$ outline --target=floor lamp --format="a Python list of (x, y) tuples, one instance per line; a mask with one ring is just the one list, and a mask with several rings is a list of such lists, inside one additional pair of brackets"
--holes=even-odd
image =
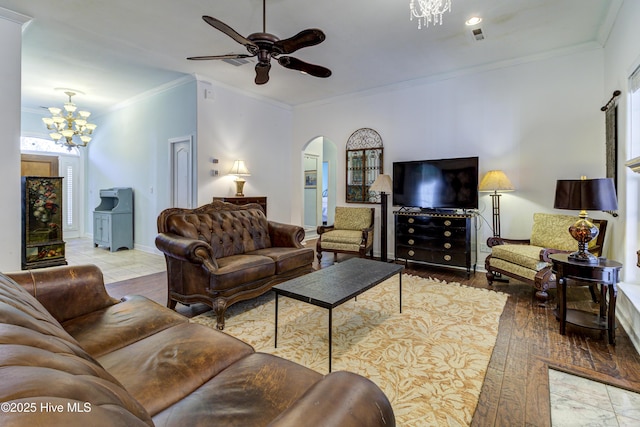
[(381, 261), (387, 262), (387, 222), (388, 194), (390, 194), (392, 190), (392, 181), (390, 175), (380, 174), (369, 189), (369, 191), (380, 192), (381, 196)]
[(492, 200), (493, 233), (493, 237), (500, 237), (501, 230), (500, 227), (500, 196), (499, 192), (506, 192), (515, 190), (513, 185), (503, 171), (499, 170), (492, 170), (487, 172), (480, 182), (478, 190), (481, 192), (492, 192), (491, 196)]

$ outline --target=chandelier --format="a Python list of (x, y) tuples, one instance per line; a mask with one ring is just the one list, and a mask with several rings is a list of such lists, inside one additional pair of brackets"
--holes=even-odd
[(57, 143), (70, 149), (73, 147), (86, 147), (91, 140), (91, 136), (97, 125), (88, 122), (87, 120), (91, 113), (87, 111), (78, 111), (77, 115), (74, 115), (78, 107), (72, 101), (72, 97), (77, 93), (66, 89), (64, 93), (69, 97), (69, 101), (64, 103), (63, 109), (55, 107), (49, 107), (48, 109), (52, 116), (46, 117), (42, 119), (48, 130), (55, 131), (48, 135)]
[(418, 29), (421, 29), (423, 25), (428, 27), (430, 23), (442, 25), (442, 15), (446, 12), (451, 10), (451, 0), (410, 0), (410, 9), (411, 13), (410, 18), (412, 21), (414, 17), (418, 19)]

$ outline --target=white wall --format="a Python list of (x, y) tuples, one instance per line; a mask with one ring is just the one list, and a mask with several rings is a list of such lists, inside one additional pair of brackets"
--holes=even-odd
[(628, 89), (628, 77), (640, 64), (640, 46), (637, 41), (640, 37), (640, 28), (637, 23), (640, 18), (640, 1), (626, 1), (622, 5), (609, 38), (606, 42), (604, 60), (604, 81), (605, 93), (611, 96), (614, 90), (621, 90), (622, 94), (619, 98), (618, 111), (618, 121), (619, 149), (618, 160), (619, 206), (621, 215), (618, 222), (625, 225), (616, 228), (613, 234), (614, 258), (623, 263), (623, 282), (619, 284), (617, 311), (617, 317), (639, 352), (640, 350), (640, 299), (640, 271), (636, 264), (638, 259), (636, 252), (640, 247), (640, 175), (632, 172), (624, 166), (625, 161), (640, 156), (640, 139), (637, 135), (631, 140), (629, 117), (630, 113)]
[[(601, 177), (605, 175), (604, 118), (600, 108), (606, 100), (603, 94), (603, 50), (595, 49), (558, 57), (552, 57), (491, 70), (480, 71), (439, 81), (410, 84), (400, 87), (296, 107), (294, 113), (293, 174), (300, 174), (299, 154), (305, 143), (317, 135), (323, 135), (336, 143), (341, 152), (349, 136), (357, 128), (370, 127), (379, 132), (384, 142), (384, 170), (390, 172), (394, 161), (467, 156), (480, 156), (480, 175), (491, 169), (503, 169), (518, 189), (502, 198), (502, 237), (529, 237), (534, 211), (552, 211), (556, 180), (586, 176)], [(344, 180), (345, 156), (338, 156), (338, 205), (344, 204), (345, 184)], [(295, 184), (291, 188), (293, 200), (292, 219), (301, 217), (301, 191)], [(482, 192), (480, 200), (480, 212), (491, 224), (490, 197)], [(479, 241), (485, 241), (492, 233), (485, 223), (479, 232)], [(389, 229), (393, 230), (393, 215), (389, 215)], [(393, 240), (389, 240), (389, 251), (393, 253)], [(483, 267), (483, 253), (478, 265)], [(376, 223), (380, 221), (378, 205)], [(594, 215), (602, 218), (608, 214)], [(379, 242), (374, 249), (379, 252)]]
[[(301, 161), (301, 150), (292, 161), (291, 139), (292, 115), (290, 108), (283, 105), (249, 96), (237, 91), (210, 82), (198, 76), (197, 114), (198, 154), (198, 205), (209, 204), (214, 196), (235, 196), (234, 178), (227, 175), (235, 159), (243, 159), (252, 176), (245, 177), (244, 195), (249, 196), (267, 196), (267, 216), (272, 220), (282, 222), (290, 222), (291, 198), (289, 193), (293, 179), (291, 163)], [(219, 176), (212, 176), (212, 170), (219, 170)], [(220, 163), (214, 164), (210, 161), (215, 157)], [(302, 225), (302, 216), (294, 224)]]
[(87, 234), (92, 235), (93, 222), (92, 217), (93, 209), (100, 203), (99, 190), (116, 187), (132, 187), (134, 195), (134, 244), (136, 248), (150, 252), (156, 251), (155, 240), (157, 233), (156, 219), (159, 213), (170, 206), (170, 150), (169, 139), (196, 134), (196, 80), (188, 77), (176, 82), (175, 86), (169, 86), (137, 97), (109, 113), (95, 118), (97, 126), (94, 138), (89, 145), (86, 172), (87, 209), (86, 216)]
[(0, 193), (3, 204), (7, 208), (0, 210), (0, 231), (0, 271), (8, 271), (19, 270), (21, 265), (21, 216), (20, 145), (21, 92), (21, 25), (29, 19), (4, 9), (0, 9), (0, 76), (0, 91), (2, 98), (0, 105), (0, 145), (2, 152), (0, 159), (0, 180), (2, 187)]

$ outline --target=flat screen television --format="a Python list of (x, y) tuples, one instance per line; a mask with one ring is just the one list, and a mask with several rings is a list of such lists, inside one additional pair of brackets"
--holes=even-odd
[(478, 209), (478, 157), (467, 157), (465, 158), (455, 158), (431, 160), (397, 162), (393, 162), (393, 187), (392, 200), (394, 206), (408, 207), (437, 210), (466, 209)]

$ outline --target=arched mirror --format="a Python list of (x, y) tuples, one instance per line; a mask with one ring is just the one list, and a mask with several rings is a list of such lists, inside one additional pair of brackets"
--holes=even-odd
[(355, 131), (349, 138), (346, 145), (346, 203), (379, 203), (379, 193), (369, 191), (370, 187), (376, 179), (378, 175), (383, 173), (383, 146), (382, 139), (378, 133), (374, 130), (369, 128), (362, 128)]

